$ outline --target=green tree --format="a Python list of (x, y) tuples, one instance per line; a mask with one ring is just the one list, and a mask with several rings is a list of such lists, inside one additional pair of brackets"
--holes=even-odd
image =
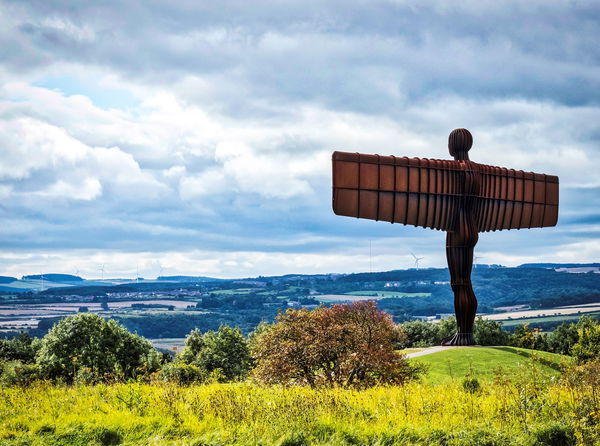
[(565, 355), (570, 355), (573, 345), (577, 343), (579, 338), (577, 324), (573, 323), (562, 323), (549, 335), (548, 342), (550, 351)]
[(0, 340), (0, 361), (19, 361), (23, 363), (30, 364), (35, 362), (35, 356), (40, 345), (39, 339), (30, 337), (26, 332), (22, 332), (16, 337), (9, 340)]
[(475, 320), (474, 329), (474, 333), (475, 343), (479, 345), (509, 345), (510, 337), (509, 333), (502, 329), (502, 323), (496, 321), (484, 319), (480, 316)]
[(254, 376), (262, 382), (271, 383), (340, 386), (368, 386), (380, 383), (402, 383), (416, 377), (420, 370), (410, 365), (403, 356), (395, 352), (395, 344), (403, 332), (396, 327), (388, 314), (378, 311), (374, 302), (363, 301), (351, 304), (320, 307), (312, 311), (289, 309), (284, 313), (278, 315), (275, 323), (263, 329), (254, 339), (252, 350), (256, 365)]
[(540, 328), (531, 328), (528, 323), (524, 323), (516, 327), (515, 331), (512, 336), (511, 341), (512, 345), (523, 348), (541, 350), (548, 351), (548, 338), (547, 334), (541, 332)]
[(185, 363), (194, 365), (208, 372), (219, 370), (225, 380), (236, 380), (244, 378), (249, 370), (251, 362), (248, 344), (241, 331), (238, 327), (233, 328), (222, 324), (217, 331), (209, 331), (202, 335), (197, 329), (191, 332), (186, 339), (183, 351), (178, 355), (177, 360)]
[(578, 340), (572, 347), (572, 354), (576, 361), (580, 364), (594, 359), (600, 357), (600, 325), (596, 319), (588, 316), (585, 316), (581, 318), (577, 324)]
[(43, 339), (35, 360), (47, 377), (72, 382), (80, 373), (92, 379), (101, 379), (107, 374), (125, 378), (130, 378), (141, 372), (157, 370), (159, 363), (159, 355), (149, 341), (130, 332), (113, 320), (107, 321), (94, 313), (79, 313), (61, 320), (52, 327)]
[[(406, 334), (406, 342), (402, 345), (398, 346), (404, 348), (417, 347), (427, 347), (437, 345), (441, 342), (441, 337), (438, 328), (435, 324), (423, 321), (412, 321), (399, 324)], [(454, 326), (452, 330), (456, 330)]]

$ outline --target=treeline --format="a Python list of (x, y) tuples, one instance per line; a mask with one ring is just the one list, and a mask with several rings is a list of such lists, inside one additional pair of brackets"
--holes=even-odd
[(0, 341), (1, 381), (5, 384), (24, 384), (41, 379), (65, 383), (90, 383), (123, 381), (134, 379), (175, 381), (181, 384), (210, 381), (236, 381), (250, 377), (264, 383), (352, 386), (360, 387), (383, 383), (402, 383), (416, 378), (423, 370), (419, 367), (410, 365), (403, 356), (394, 351), (406, 336), (402, 329), (395, 325), (388, 314), (378, 311), (374, 302), (359, 302), (352, 304), (318, 308), (312, 311), (291, 309), (284, 313), (280, 313), (273, 324), (262, 323), (246, 338), (239, 328), (224, 325), (203, 334), (195, 329), (186, 337), (184, 350), (173, 358), (167, 354), (161, 354), (144, 338), (131, 332), (113, 320), (105, 320), (96, 314), (82, 313), (58, 321), (43, 338), (32, 338), (25, 334), (8, 341)]
[[(456, 321), (451, 317), (436, 324), (420, 321), (413, 321), (395, 325), (390, 315), (378, 310), (374, 301), (363, 301), (350, 304), (321, 307), (311, 311), (290, 309), (278, 315), (274, 323), (261, 323), (246, 337), (239, 328), (226, 325), (203, 333), (194, 328), (187, 336), (183, 350), (175, 356), (157, 351), (148, 340), (129, 331), (114, 320), (106, 320), (95, 314), (81, 313), (58, 321), (43, 338), (33, 338), (24, 333), (12, 340), (0, 340), (0, 384), (26, 384), (39, 379), (67, 383), (92, 383), (122, 381), (133, 379), (173, 381), (182, 384), (211, 381), (236, 381), (250, 378), (266, 383), (365, 387), (385, 383), (403, 383), (417, 378), (424, 370), (418, 366), (409, 364), (397, 350), (408, 348), (437, 345), (456, 331)], [(524, 324), (511, 333), (504, 331), (500, 322), (477, 318), (474, 329), (475, 342), (480, 345), (506, 345), (541, 350), (573, 356), (578, 364), (600, 357), (600, 324), (593, 318), (584, 315), (577, 323), (563, 324), (551, 333), (543, 333)]]
[[(479, 317), (475, 320), (474, 331), (475, 344), (482, 345), (512, 346), (574, 356), (579, 363), (600, 355), (600, 325), (595, 318), (588, 316), (582, 316), (577, 323), (563, 323), (551, 332), (543, 332), (538, 328), (532, 328), (526, 323), (517, 326), (512, 334), (504, 329), (501, 322), (484, 319)], [(453, 334), (456, 329), (456, 319), (452, 317), (442, 320), (438, 323), (433, 323), (421, 321), (410, 321), (399, 325), (406, 335), (405, 342), (398, 346), (402, 348), (425, 347), (440, 345), (443, 339)]]

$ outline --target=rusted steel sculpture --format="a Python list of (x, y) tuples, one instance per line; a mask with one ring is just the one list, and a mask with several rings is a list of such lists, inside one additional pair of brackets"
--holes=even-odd
[(443, 345), (473, 345), (473, 328), (477, 305), (471, 282), (474, 247), (478, 240), (478, 233), (498, 230), (556, 226), (558, 216), (558, 177), (479, 164), (469, 160), (468, 152), (472, 145), (472, 136), (467, 129), (456, 129), (450, 133), (448, 147), (455, 160), (441, 160), (333, 152), (333, 211), (338, 215), (399, 223), (447, 231), (446, 252), (451, 279), (458, 329), (456, 334), (443, 341)]

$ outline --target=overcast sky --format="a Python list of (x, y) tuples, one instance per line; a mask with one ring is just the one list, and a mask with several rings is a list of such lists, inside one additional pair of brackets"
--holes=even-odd
[(78, 273), (88, 278), (99, 277), (102, 264), (108, 277), (125, 277), (185, 274), (221, 277), (389, 270), (414, 266), (411, 252), (423, 257), (421, 266), (445, 266), (445, 233), (335, 216), (331, 209), (331, 154), (333, 150), (448, 159), (447, 136), (452, 129), (466, 126), (474, 136), (471, 160), (560, 176), (560, 213), (558, 227), (481, 234), (476, 250), (480, 263), (585, 262), (600, 261), (600, 8), (595, 1), (309, 1), (139, 1), (0, 0), (0, 274), (17, 276), (47, 272)]

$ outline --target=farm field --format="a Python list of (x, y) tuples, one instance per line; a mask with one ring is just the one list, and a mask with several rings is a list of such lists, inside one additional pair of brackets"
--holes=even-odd
[[(353, 302), (367, 300), (378, 300), (386, 298), (396, 297), (400, 298), (405, 297), (428, 297), (431, 293), (410, 293), (392, 292), (365, 291), (361, 292), (357, 292), (344, 294), (332, 294), (318, 295), (312, 296), (317, 300), (324, 303), (341, 302)], [(380, 293), (387, 293), (390, 295), (383, 295)]]
[(372, 291), (356, 291), (345, 293), (344, 294), (360, 296), (376, 297), (385, 298), (392, 298), (415, 297), (429, 297), (432, 293), (411, 293), (396, 291), (389, 291), (376, 290)]
[(536, 366), (541, 376), (548, 378), (560, 376), (562, 367), (570, 363), (571, 358), (557, 354), (514, 347), (479, 347), (475, 346), (452, 348), (418, 357), (410, 360), (425, 364), (430, 368), (424, 382), (431, 384), (444, 384), (455, 381), (460, 381), (468, 374), (475, 376), (481, 380), (490, 382), (500, 373), (515, 373), (520, 369)]
[(176, 352), (181, 351), (184, 345), (185, 338), (158, 338), (156, 339), (147, 339), (152, 343), (155, 348), (170, 350)]
[[(532, 325), (548, 323), (575, 323), (582, 317), (581, 313), (576, 315), (569, 315), (555, 316), (539, 317), (523, 319), (509, 320), (505, 320), (501, 321), (504, 328), (514, 327), (515, 326), (520, 325), (526, 322)], [(585, 313), (586, 315), (600, 319), (600, 312), (592, 312), (590, 313)]]
[(483, 317), (487, 319), (501, 321), (508, 320), (555, 316), (578, 315), (587, 313), (600, 312), (600, 303), (596, 303), (594, 304), (576, 305), (572, 306), (556, 307), (546, 309), (518, 311), (484, 315)]
[(69, 302), (38, 304), (30, 304), (0, 305), (0, 329), (16, 328), (23, 329), (35, 328), (41, 319), (46, 318), (72, 315), (77, 313), (80, 307), (86, 307), (88, 311), (104, 315), (109, 315), (121, 312), (140, 313), (157, 312), (166, 311), (166, 309), (156, 308), (135, 308), (131, 306), (136, 304), (153, 305), (167, 305), (174, 306), (176, 310), (183, 310), (191, 305), (195, 305), (194, 301), (175, 300), (163, 299), (145, 299), (143, 300), (133, 300), (108, 302), (109, 310), (103, 310), (100, 303), (96, 302)]

